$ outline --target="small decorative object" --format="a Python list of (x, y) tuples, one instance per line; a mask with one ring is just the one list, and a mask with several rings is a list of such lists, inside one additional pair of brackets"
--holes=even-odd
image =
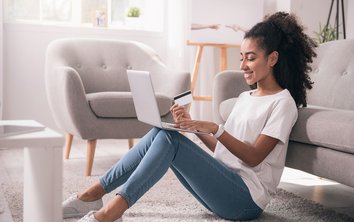
[(103, 27), (107, 26), (107, 22), (106, 11), (104, 10), (96, 10), (95, 13), (95, 18), (94, 25), (96, 26)]
[(125, 19), (125, 24), (128, 29), (139, 29), (141, 27), (142, 23), (141, 19), (139, 18), (141, 14), (140, 8), (135, 6), (128, 8), (127, 17)]
[(136, 18), (140, 16), (140, 11), (139, 7), (133, 6), (135, 7), (130, 7), (127, 14), (127, 17), (134, 17)]

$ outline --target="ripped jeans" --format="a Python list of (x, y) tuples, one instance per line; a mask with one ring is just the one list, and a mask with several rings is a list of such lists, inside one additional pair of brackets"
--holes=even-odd
[(196, 144), (180, 133), (173, 131), (162, 130), (158, 128), (153, 128), (120, 160), (100, 178), (100, 182), (105, 191), (108, 193), (119, 187), (118, 194), (124, 197), (127, 201), (130, 207), (141, 197), (171, 168), (174, 173), (187, 190), (206, 208), (220, 217), (225, 219), (234, 220), (251, 220), (259, 217), (263, 210), (254, 203), (247, 187), (241, 178), (226, 166), (215, 159)]

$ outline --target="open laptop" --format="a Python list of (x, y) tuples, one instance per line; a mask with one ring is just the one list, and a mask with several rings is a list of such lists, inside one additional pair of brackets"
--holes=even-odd
[(173, 123), (162, 122), (154, 90), (149, 71), (127, 70), (128, 79), (130, 86), (133, 98), (135, 108), (138, 120), (145, 123), (152, 125), (156, 127), (168, 130), (180, 131), (193, 133), (206, 134), (206, 133), (193, 130), (188, 130), (175, 127)]

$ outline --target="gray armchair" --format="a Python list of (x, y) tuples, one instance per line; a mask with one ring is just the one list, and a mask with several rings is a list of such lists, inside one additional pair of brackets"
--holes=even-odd
[(129, 149), (133, 144), (133, 139), (142, 137), (151, 127), (137, 120), (126, 72), (127, 69), (145, 70), (150, 71), (157, 96), (161, 115), (165, 119), (171, 119), (169, 111), (173, 96), (190, 89), (190, 73), (179, 73), (168, 70), (154, 50), (141, 43), (130, 41), (104, 40), (94, 39), (79, 39), (59, 39), (50, 43), (47, 49), (45, 69), (46, 91), (49, 105), (56, 123), (66, 133), (65, 158), (69, 158), (73, 135), (88, 141), (87, 151), (86, 176), (91, 175), (93, 162), (97, 139), (129, 139)]

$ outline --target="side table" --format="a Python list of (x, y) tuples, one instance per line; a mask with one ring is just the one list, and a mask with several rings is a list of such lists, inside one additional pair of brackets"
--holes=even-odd
[[(64, 139), (62, 135), (48, 128), (44, 128), (43, 130), (29, 133), (10, 136), (0, 138), (0, 148), (24, 148), (24, 164), (23, 217), (23, 221), (28, 222), (57, 222), (62, 221), (62, 179), (63, 149)], [(34, 120), (0, 120), (0, 125), (40, 126), (43, 126)]]

